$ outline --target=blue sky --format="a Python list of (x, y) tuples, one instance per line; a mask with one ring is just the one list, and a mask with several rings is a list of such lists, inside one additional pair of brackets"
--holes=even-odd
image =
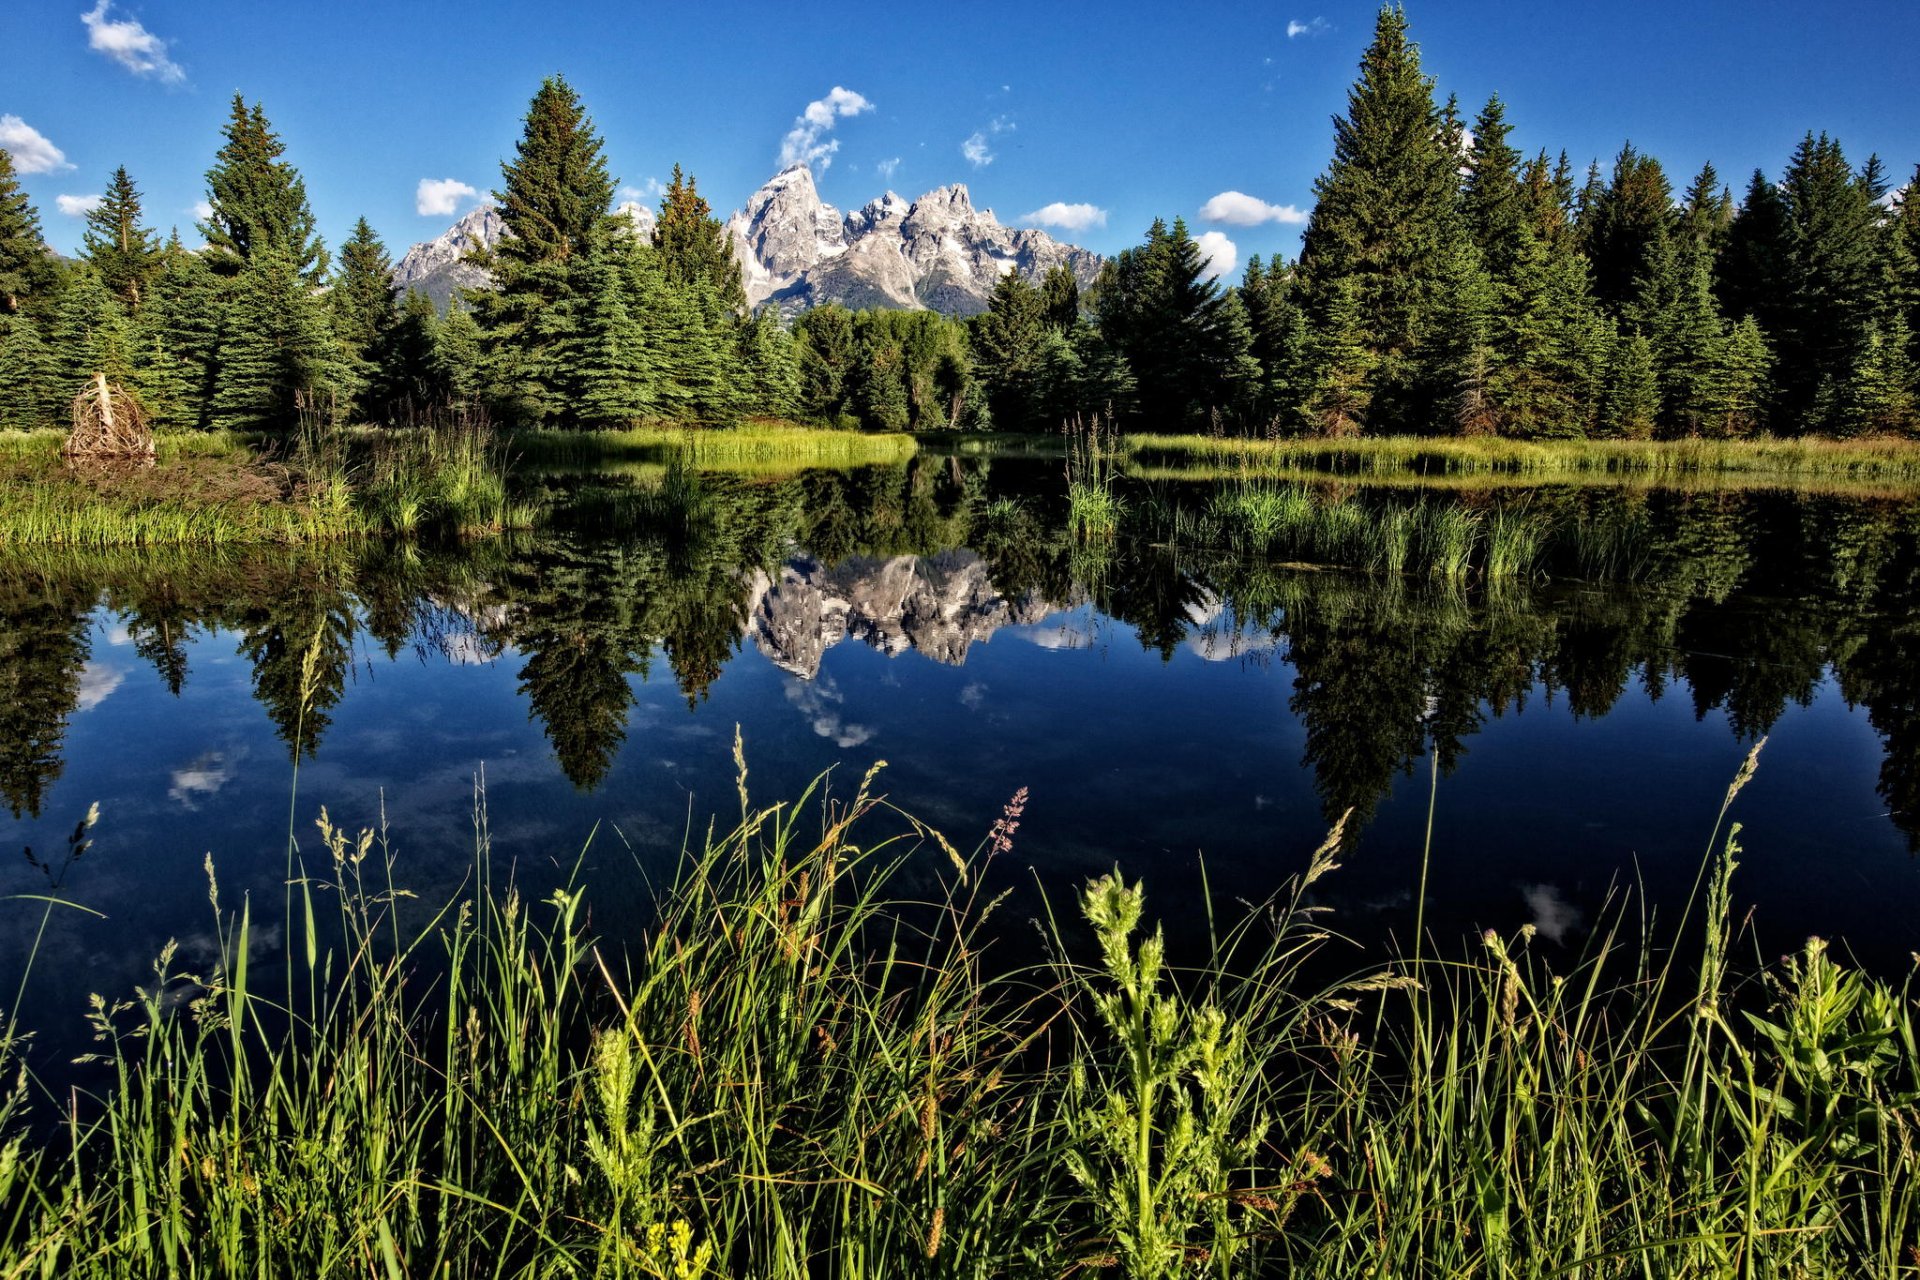
[[(208, 0), (6, 0), (0, 7), (0, 133), (57, 249), (76, 248), (82, 203), (123, 163), (143, 192), (151, 222), (188, 233), (233, 92), (261, 102), (303, 176), (330, 245), (364, 214), (395, 252), (439, 232), (497, 182), (540, 78), (561, 72), (579, 89), (605, 139), (613, 173), (636, 192), (654, 192), (677, 160), (723, 216), (771, 174), (808, 107), (831, 124), (801, 130), (792, 149), (812, 148), (822, 194), (845, 211), (891, 188), (908, 197), (958, 181), (1008, 224), (1051, 216), (1054, 234), (1106, 253), (1136, 242), (1154, 216), (1182, 216), (1227, 259), (1296, 252), (1300, 226), (1378, 6), (1329, 0), (1258, 4), (900, 5), (573, 3), (224, 3)], [(1471, 114), (1492, 91), (1505, 99), (1517, 146), (1609, 160), (1626, 138), (1661, 159), (1678, 188), (1708, 159), (1738, 193), (1755, 166), (1776, 175), (1802, 132), (1828, 130), (1857, 162), (1876, 150), (1900, 183), (1920, 160), (1920, 86), (1910, 55), (1920, 44), (1920, 7), (1909, 0), (1866, 0), (1845, 6), (1707, 2), (1576, 5), (1412, 1), (1407, 12), (1429, 74)]]

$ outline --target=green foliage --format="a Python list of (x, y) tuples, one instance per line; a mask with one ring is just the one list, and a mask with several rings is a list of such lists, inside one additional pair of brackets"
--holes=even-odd
[(1603, 398), (1598, 423), (1600, 435), (1620, 439), (1648, 439), (1654, 434), (1659, 404), (1659, 394), (1651, 343), (1638, 331), (1614, 334), (1606, 369)]
[(1882, 281), (1878, 200), (1885, 191), (1868, 169), (1852, 171), (1837, 140), (1808, 133), (1794, 153), (1781, 185), (1787, 231), (1783, 288), (1785, 308), (1777, 329), (1769, 333), (1778, 359), (1780, 425), (1792, 433), (1811, 430), (1845, 434), (1859, 427), (1846, 418), (1856, 398), (1844, 384), (1863, 365)]
[(0, 150), (0, 313), (9, 316), (34, 311), (54, 286), (55, 262), (43, 241), (38, 216), (17, 177), (11, 155)]
[(84, 255), (110, 291), (133, 313), (137, 314), (145, 298), (149, 282), (160, 268), (161, 246), (152, 230), (142, 225), (142, 208), (139, 194), (125, 168), (117, 168), (99, 204), (87, 214), (83, 242)]
[(58, 425), (65, 407), (57, 398), (58, 379), (56, 358), (43, 339), (38, 326), (28, 315), (17, 314), (0, 318), (0, 429), (26, 431)]
[(132, 367), (131, 324), (124, 307), (90, 265), (82, 264), (65, 270), (61, 291), (51, 321), (47, 343), (55, 359), (54, 380), (49, 390), (57, 410), (61, 410), (97, 372), (117, 383), (128, 382)]
[[(1428, 411), (1417, 391), (1419, 350), (1433, 337), (1440, 281), (1456, 238), (1460, 235), (1458, 127), (1438, 110), (1402, 9), (1382, 7), (1344, 116), (1335, 117), (1334, 158), (1315, 184), (1316, 204), (1307, 227), (1298, 268), (1306, 310), (1324, 346), (1307, 406), (1322, 429), (1356, 427), (1364, 419), (1376, 430), (1419, 430)], [(1330, 361), (1325, 351), (1337, 349), (1342, 355)]]
[(384, 245), (363, 217), (341, 248), (338, 266), (325, 296), (332, 334), (338, 349), (339, 394), (350, 404), (356, 420), (369, 421), (377, 412), (374, 393), (380, 362), (399, 316), (391, 285), (392, 263)]
[(259, 103), (249, 107), (237, 92), (231, 104), (231, 116), (223, 131), (225, 141), (207, 175), (210, 216), (199, 226), (223, 273), (233, 274), (260, 254), (273, 249), (285, 255), (305, 282), (317, 286), (325, 277), (327, 256), (318, 234), (302, 178), (291, 164), (282, 159), (286, 147), (271, 129)]
[(745, 294), (738, 261), (734, 258), (728, 234), (720, 220), (713, 216), (707, 201), (698, 194), (696, 181), (675, 164), (653, 232), (653, 244), (660, 257), (661, 268), (670, 284), (682, 287), (703, 286), (711, 292), (722, 310), (735, 315), (745, 309)]
[(291, 253), (271, 243), (255, 251), (234, 279), (232, 294), (223, 319), (209, 399), (209, 422), (217, 430), (289, 432), (302, 420), (331, 421), (338, 412), (338, 354), (321, 301), (314, 296)]

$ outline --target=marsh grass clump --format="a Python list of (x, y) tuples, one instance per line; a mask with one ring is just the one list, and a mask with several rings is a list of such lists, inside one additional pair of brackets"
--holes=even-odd
[[(592, 937), (586, 891), (573, 877), (541, 896), (496, 878), (481, 799), (473, 869), (461, 891), (436, 907), (411, 899), (383, 831), (346, 831), (322, 813), (313, 846), (290, 849), (286, 899), (271, 928), (207, 872), (217, 959), (189, 971), (171, 945), (130, 999), (94, 999), (99, 1089), (51, 1094), (16, 1066), (0, 1105), (0, 1260), (5, 1274), (127, 1278), (161, 1275), (756, 1277), (1055, 1277), (1099, 1270), (1132, 1277), (1479, 1275), (1677, 1276), (1895, 1275), (1912, 1266), (1920, 1086), (1912, 992), (1847, 967), (1818, 939), (1773, 966), (1736, 965), (1738, 829), (1715, 830), (1696, 890), (1669, 937), (1636, 936), (1619, 905), (1569, 961), (1533, 935), (1488, 933), (1465, 953), (1434, 942), (1330, 985), (1320, 982), (1335, 922), (1313, 900), (1348, 841), (1338, 826), (1278, 897), (1170, 941), (1150, 923), (1148, 895), (1117, 871), (1084, 887), (1075, 920), (1040, 912), (1043, 959), (1027, 966), (996, 959), (1004, 901), (995, 860), (1013, 847), (1026, 796), (1018, 795), (971, 855), (884, 801), (871, 771), (847, 797), (754, 804), (740, 758), (738, 810), (694, 841), (628, 944)], [(1722, 804), (1721, 824), (1753, 770), (1751, 755)], [(0, 1052), (23, 1044), (11, 1021)]]
[(1111, 540), (1118, 535), (1127, 502), (1115, 491), (1115, 457), (1112, 434), (1098, 413), (1089, 418), (1076, 417), (1062, 426), (1066, 445), (1065, 475), (1067, 484), (1068, 522), (1074, 537), (1083, 542)]

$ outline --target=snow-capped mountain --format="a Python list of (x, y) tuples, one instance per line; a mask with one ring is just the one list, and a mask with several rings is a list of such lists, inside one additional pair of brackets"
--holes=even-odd
[[(1068, 266), (1084, 287), (1091, 284), (1103, 261), (1088, 250), (1060, 243), (1042, 231), (1001, 226), (990, 210), (975, 209), (964, 184), (941, 187), (910, 202), (890, 191), (846, 216), (820, 198), (810, 170), (798, 164), (775, 175), (726, 221), (751, 306), (771, 302), (787, 314), (834, 301), (853, 308), (933, 309), (957, 315), (984, 311), (994, 285), (1011, 270), (1037, 283), (1054, 265)], [(496, 208), (486, 205), (466, 215), (439, 237), (413, 246), (394, 268), (395, 290), (423, 292), (442, 307), (458, 288), (484, 285), (485, 274), (462, 260), (473, 248), (494, 246), (507, 232)], [(646, 207), (630, 202), (619, 207), (640, 234), (651, 234), (656, 216)]]
[(959, 315), (984, 311), (995, 283), (1013, 270), (1036, 282), (1054, 265), (1067, 266), (1085, 287), (1096, 276), (1102, 260), (1091, 252), (1055, 241), (1043, 231), (1003, 227), (989, 210), (976, 210), (963, 183), (939, 188), (910, 203), (891, 191), (846, 217), (820, 198), (809, 169), (796, 164), (771, 178), (727, 221), (751, 306), (771, 301), (787, 312), (836, 301), (851, 307), (929, 308)]

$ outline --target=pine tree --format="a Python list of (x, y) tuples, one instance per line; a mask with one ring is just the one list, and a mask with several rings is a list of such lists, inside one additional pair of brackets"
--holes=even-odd
[(845, 410), (848, 380), (856, 355), (853, 318), (847, 310), (837, 304), (829, 304), (803, 313), (796, 322), (795, 331), (800, 384), (800, 412), (832, 420)]
[(29, 315), (0, 315), (0, 429), (27, 431), (60, 424), (54, 390), (56, 383), (56, 364), (40, 333), (38, 326)]
[(1044, 296), (1015, 271), (1001, 275), (990, 295), (988, 309), (972, 325), (971, 344), (975, 367), (986, 386), (989, 405), (997, 428), (1004, 430), (1044, 430), (1058, 425), (1047, 420), (1050, 410), (1039, 390), (1041, 339), (1048, 330)]
[(1759, 326), (1751, 316), (1745, 316), (1712, 342), (1710, 356), (1697, 392), (1699, 412), (1695, 429), (1701, 434), (1721, 438), (1744, 438), (1757, 432), (1766, 420), (1771, 356)]
[(132, 380), (132, 331), (126, 311), (92, 266), (82, 263), (67, 269), (49, 330), (48, 344), (54, 359), (55, 380), (51, 390), (56, 408), (63, 406), (97, 374), (105, 374), (111, 381), (124, 386)]
[(1615, 334), (1606, 373), (1599, 425), (1600, 434), (1612, 438), (1649, 439), (1655, 431), (1660, 401), (1652, 349), (1646, 338), (1636, 331)]
[(712, 290), (727, 313), (740, 313), (746, 306), (740, 268), (723, 223), (713, 216), (707, 201), (698, 194), (696, 181), (675, 164), (653, 232), (653, 244), (660, 257), (661, 267), (668, 281), (679, 286), (704, 284)]
[(224, 305), (222, 284), (202, 254), (186, 251), (175, 234), (161, 251), (158, 269), (148, 285), (147, 298), (134, 327), (134, 379), (156, 424), (182, 428), (205, 426)]
[(390, 423), (413, 421), (432, 410), (456, 399), (440, 348), (442, 324), (432, 301), (423, 294), (410, 290), (400, 304), (397, 316), (381, 342), (376, 363), (377, 377), (371, 394), (380, 418)]
[(1460, 236), (1444, 265), (1434, 335), (1422, 351), (1423, 380), (1427, 385), (1426, 398), (1433, 407), (1433, 416), (1424, 429), (1437, 433), (1472, 435), (1491, 434), (1501, 429), (1505, 414), (1495, 406), (1497, 397), (1493, 330), (1498, 292), (1473, 241)]
[(302, 178), (291, 164), (282, 159), (286, 147), (271, 129), (259, 103), (249, 107), (238, 93), (231, 102), (231, 116), (224, 130), (225, 142), (208, 174), (208, 202), (213, 212), (199, 227), (224, 274), (234, 274), (257, 254), (270, 247), (284, 252), (307, 283), (320, 285), (327, 271), (327, 255), (318, 235)]
[(740, 367), (749, 389), (748, 400), (753, 414), (790, 419), (799, 412), (800, 394), (799, 366), (792, 336), (780, 323), (772, 310), (763, 308), (741, 328)]
[(456, 302), (441, 321), (436, 343), (438, 367), (449, 397), (455, 404), (472, 405), (481, 399), (485, 384), (485, 372), (481, 333), (470, 311)]
[(634, 255), (651, 252), (628, 237), (617, 237), (597, 249), (587, 268), (588, 304), (577, 354), (571, 363), (578, 381), (577, 412), (584, 425), (616, 427), (632, 425), (651, 415), (656, 403), (657, 361), (639, 317), (630, 304), (637, 301), (634, 274), (644, 268), (629, 260)]
[(0, 316), (36, 310), (55, 286), (55, 260), (44, 243), (38, 217), (17, 179), (11, 155), (0, 148)]
[(217, 429), (244, 431), (284, 431), (293, 428), (303, 416), (334, 417), (337, 406), (337, 367), (335, 349), (322, 305), (315, 297), (291, 249), (270, 242), (256, 249), (234, 281), (233, 293), (224, 316), (209, 405), (211, 424)]
[(1350, 275), (1332, 281), (1323, 319), (1313, 329), (1306, 397), (1303, 407), (1308, 431), (1335, 438), (1358, 434), (1366, 428), (1370, 411), (1374, 353), (1365, 340), (1360, 313), (1360, 283)]
[[(1414, 392), (1420, 347), (1433, 336), (1438, 286), (1459, 229), (1457, 128), (1434, 106), (1432, 82), (1422, 73), (1418, 49), (1408, 40), (1405, 13), (1395, 5), (1380, 11), (1373, 41), (1362, 57), (1360, 78), (1349, 94), (1347, 115), (1336, 119), (1333, 163), (1315, 183), (1317, 202), (1306, 231), (1298, 268), (1309, 318), (1330, 350), (1356, 343), (1366, 352), (1368, 414), (1379, 428), (1417, 428), (1424, 413)], [(1351, 307), (1335, 285), (1351, 281)], [(1349, 308), (1336, 323), (1335, 307)]]
[(83, 242), (85, 256), (110, 291), (125, 305), (130, 314), (136, 314), (143, 302), (148, 283), (158, 269), (161, 250), (153, 231), (143, 226), (140, 196), (124, 166), (116, 170), (99, 204), (87, 214)]
[(359, 219), (341, 249), (339, 262), (326, 298), (331, 330), (338, 348), (338, 379), (340, 394), (351, 406), (357, 420), (368, 421), (378, 412), (373, 391), (379, 376), (378, 361), (399, 315), (391, 287), (392, 262), (384, 245), (363, 217)]
[(1778, 356), (1781, 426), (1790, 431), (1823, 430), (1838, 434), (1857, 430), (1857, 424), (1843, 420), (1847, 405), (1858, 399), (1841, 384), (1861, 365), (1880, 298), (1881, 261), (1879, 196), (1883, 193), (1875, 164), (1857, 174), (1849, 168), (1838, 140), (1808, 134), (1796, 150), (1781, 184), (1787, 227), (1784, 304), (1778, 330), (1769, 334)]
[(1664, 274), (1671, 252), (1671, 189), (1657, 159), (1638, 153), (1629, 142), (1616, 157), (1611, 183), (1600, 193), (1583, 226), (1584, 247), (1590, 260), (1596, 298), (1616, 316), (1628, 316), (1633, 323), (1646, 325), (1648, 309), (1658, 310), (1667, 281)]
[(1753, 316), (1767, 334), (1776, 334), (1783, 328), (1789, 233), (1787, 207), (1778, 189), (1757, 169), (1751, 178), (1743, 200), (1730, 221), (1725, 242), (1716, 261), (1714, 287), (1722, 312), (1731, 317)]
[(611, 207), (615, 184), (608, 172), (600, 140), (575, 91), (558, 77), (546, 79), (531, 101), (514, 158), (502, 164), (503, 189), (494, 194), (508, 235), (490, 252), (477, 252), (468, 260), (490, 271), (493, 288), (468, 291), (466, 299), (478, 327), (488, 393), (510, 420), (533, 423), (562, 419), (571, 411), (566, 353), (577, 346), (584, 321), (588, 266), (596, 249), (615, 233)]
[(1042, 280), (1040, 288), (1046, 325), (1063, 334), (1070, 334), (1080, 321), (1081, 303), (1079, 284), (1072, 271), (1064, 265), (1057, 265), (1048, 269)]
[(1497, 282), (1511, 276), (1520, 247), (1520, 235), (1529, 213), (1529, 203), (1520, 172), (1520, 154), (1506, 142), (1512, 127), (1505, 121), (1504, 106), (1497, 95), (1490, 98), (1475, 120), (1460, 194), (1465, 221), (1487, 272)]
[(1896, 316), (1887, 324), (1869, 323), (1854, 363), (1829, 394), (1838, 402), (1826, 417), (1835, 435), (1893, 434), (1904, 435), (1920, 434), (1920, 406), (1915, 399), (1916, 373), (1910, 352), (1911, 338), (1903, 318)]

